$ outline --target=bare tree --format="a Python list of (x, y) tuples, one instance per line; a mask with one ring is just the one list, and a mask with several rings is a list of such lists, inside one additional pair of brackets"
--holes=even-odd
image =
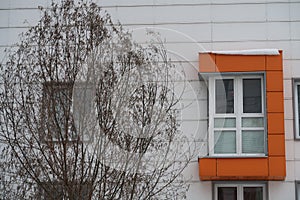
[(184, 199), (187, 188), (181, 173), (193, 157), (192, 148), (184, 146), (186, 139), (178, 129), (176, 110), (179, 97), (174, 92), (174, 69), (161, 42), (149, 44), (148, 48), (143, 48), (133, 42), (131, 36), (123, 30), (121, 26), (113, 24), (109, 15), (105, 13), (95, 4), (81, 1), (77, 4), (70, 0), (64, 0), (61, 5), (53, 3), (49, 9), (41, 9), (43, 16), (37, 25), (24, 34), (17, 50), (11, 53), (6, 63), (1, 65), (1, 129), (0, 134), (1, 144), (1, 187), (2, 199), (171, 199)]

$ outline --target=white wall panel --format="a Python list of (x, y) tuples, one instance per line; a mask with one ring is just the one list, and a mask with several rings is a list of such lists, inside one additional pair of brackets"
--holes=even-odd
[(23, 28), (2, 28), (4, 29), (0, 29), (0, 45), (3, 46), (9, 46), (18, 42), (20, 42), (19, 36), (22, 32), (24, 33), (29, 29)]
[(254, 49), (261, 49), (266, 48), (267, 44), (267, 42), (265, 41), (248, 41), (236, 42), (232, 41), (234, 42), (213, 42), (212, 45), (212, 49), (215, 50), (237, 50)]
[(182, 100), (181, 102), (180, 100), (181, 113), (180, 113), (182, 121), (183, 120), (203, 120), (207, 119), (207, 102), (206, 100), (192, 101), (186, 100)]
[(272, 200), (284, 200), (282, 199), (294, 200), (295, 198), (295, 183), (291, 181), (291, 182), (274, 181), (270, 181), (269, 184), (269, 199)]
[(107, 13), (113, 13), (112, 17), (114, 20), (115, 21), (120, 21), (122, 25), (123, 24), (154, 24), (154, 7), (152, 6), (148, 6), (150, 7), (119, 7), (107, 8), (105, 9), (109, 12)]
[[(299, 61), (300, 57), (300, 39), (299, 41), (295, 41), (291, 42), (291, 59), (298, 59)], [(300, 13), (300, 10), (299, 11)]]
[(243, 4), (247, 3), (245, 4), (254, 3), (261, 3), (266, 1), (264, 0), (212, 0), (210, 1), (214, 4)]
[[(295, 147), (295, 160), (298, 160), (299, 161), (300, 160), (300, 141), (299, 140), (295, 140), (294, 147)], [(300, 175), (300, 170), (298, 170), (299, 171), (299, 175)], [(300, 176), (299, 176), (299, 180), (300, 180)], [(300, 166), (297, 169), (299, 169)], [(300, 162), (299, 165), (300, 165)]]
[(213, 195), (212, 189), (212, 185), (210, 181), (208, 181), (202, 182), (198, 181), (196, 182), (192, 182), (190, 186), (189, 190), (187, 194), (187, 199), (192, 200), (208, 200), (212, 199), (212, 193)]
[(210, 9), (210, 5), (199, 5), (201, 6), (195, 5), (197, 6), (172, 6), (174, 7), (168, 6), (163, 6), (155, 7), (155, 23), (178, 23), (197, 22), (209, 22), (210, 20), (210, 13), (211, 13)]
[(266, 40), (267, 38), (266, 29), (266, 25), (263, 23), (230, 23), (228, 24), (213, 24), (213, 28), (212, 32), (213, 36), (213, 41), (244, 41), (255, 40), (253, 41), (260, 40)]
[(292, 75), (292, 71), (291, 60), (283, 60), (283, 78), (286, 79), (291, 79)]
[(285, 139), (288, 140), (294, 140), (295, 136), (294, 138), (294, 120), (285, 120)]
[(199, 178), (198, 174), (199, 172), (199, 168), (198, 161), (194, 161), (194, 162), (189, 163), (187, 167), (183, 172), (183, 174), (184, 178), (190, 182), (200, 181)]
[(11, 5), (10, 1), (5, 0), (1, 0), (0, 3), (0, 7), (1, 9), (5, 9), (10, 8), (10, 3)]
[(181, 4), (185, 5), (194, 4), (208, 4), (211, 2), (208, 0), (175, 0), (177, 1), (171, 0), (158, 0), (160, 1), (152, 0), (142, 0), (144, 1), (138, 0), (125, 0), (127, 1), (121, 0), (96, 0), (96, 1), (99, 5), (106, 6), (138, 6), (157, 5), (176, 5)]
[(300, 18), (300, 3), (298, 0), (298, 3), (291, 3), (290, 6), (290, 13), (291, 21), (298, 20), (299, 22)]
[(295, 174), (295, 165), (294, 161), (291, 161), (287, 160), (286, 163), (286, 177), (285, 181), (289, 181), (293, 182), (295, 179), (294, 180)]
[(167, 42), (201, 42), (206, 42), (211, 40), (211, 25), (209, 24), (203, 24), (199, 23), (201, 24), (185, 24), (177, 25), (179, 24), (173, 25), (174, 24), (166, 25), (159, 25), (155, 27), (159, 30), (161, 28), (160, 32), (163, 39), (164, 38), (165, 38)]
[(174, 91), (178, 98), (185, 100), (206, 100), (207, 98), (207, 85), (202, 81), (195, 80), (193, 81), (179, 81), (174, 83)]
[(289, 40), (290, 38), (290, 24), (287, 22), (269, 22), (271, 23), (267, 23), (268, 34), (267, 39), (270, 40)]
[(209, 24), (179, 24), (181, 25), (175, 24), (167, 24), (163, 25), (151, 25), (145, 26), (141, 25), (131, 26), (126, 26), (125, 28), (132, 32), (133, 35), (136, 41), (141, 43), (145, 41), (147, 31), (150, 31), (159, 32), (159, 34), (164, 41), (168, 43), (182, 43), (209, 42), (211, 39), (211, 25)]
[[(288, 2), (293, 1), (293, 0), (270, 0), (266, 0), (267, 3), (284, 3)], [(295, 1), (296, 1), (298, 0), (294, 0)]]
[(294, 159), (294, 141), (292, 140), (287, 140), (285, 144), (286, 160), (293, 161), (294, 161), (295, 157)]
[[(185, 77), (185, 81), (194, 81), (199, 80), (198, 73), (198, 62), (194, 61), (195, 62), (184, 61), (182, 62), (174, 62), (175, 68), (175, 69), (180, 76), (174, 78), (176, 82), (176, 79), (180, 81), (182, 80), (182, 77)], [(178, 56), (177, 58), (179, 58)], [(174, 60), (173, 58), (172, 60)]]
[(127, 1), (121, 0), (97, 0), (95, 1), (98, 5), (103, 6), (137, 6), (148, 5), (152, 5), (154, 4), (154, 0), (142, 0), (144, 1), (138, 0), (125, 0)]
[(5, 61), (5, 58), (7, 58), (8, 54), (9, 53), (5, 52), (5, 49), (8, 49), (5, 47), (1, 47), (0, 45), (0, 62), (2, 65)]
[(157, 0), (154, 2), (158, 5), (162, 5), (167, 4), (169, 5), (172, 4), (170, 5), (175, 4), (209, 4), (210, 2), (210, 0), (175, 0), (177, 1), (171, 0), (161, 0), (157, 1)]
[(294, 119), (293, 112), (293, 100), (291, 99), (285, 99), (284, 102), (284, 118), (287, 119)]
[(41, 14), (39, 10), (35, 9), (30, 9), (26, 10), (20, 9), (22, 10), (10, 10), (8, 14), (9, 27), (22, 27), (35, 26), (41, 17)]
[[(295, 160), (295, 180), (299, 180), (298, 181), (300, 180), (300, 170), (298, 170), (300, 167), (300, 163), (299, 158), (296, 162)], [(300, 145), (299, 142), (298, 145)]]
[[(283, 83), (284, 89), (284, 98), (287, 99), (292, 99), (293, 93), (292, 84), (292, 80), (290, 79), (285, 79)], [(286, 69), (285, 66), (284, 69)]]
[(300, 38), (300, 22), (291, 22), (291, 39), (295, 39), (299, 40)]
[(207, 140), (207, 121), (193, 120), (195, 121), (183, 121), (179, 122), (181, 123), (180, 129), (186, 137), (187, 136), (191, 141), (194, 140), (199, 141), (203, 141)]
[[(205, 49), (201, 44), (189, 43), (169, 43), (165, 44), (165, 46), (166, 50), (167, 49), (171, 56), (173, 56), (175, 60), (186, 61), (194, 61), (194, 62), (198, 61), (198, 52), (205, 50)], [(197, 68), (198, 70), (198, 67)]]
[(10, 11), (8, 10), (0, 10), (0, 27), (8, 27), (9, 25), (9, 19)]
[[(9, 2), (9, 8), (38, 8), (38, 6), (42, 6), (45, 7), (51, 5), (51, 0), (21, 0), (22, 1), (18, 0), (8, 0)], [(6, 0), (1, 0), (4, 1)]]
[(291, 67), (292, 67), (291, 71), (293, 79), (294, 78), (300, 78), (300, 60), (290, 60), (289, 62)]
[(118, 20), (123, 24), (148, 24), (152, 25), (155, 24), (176, 23), (209, 22), (210, 20), (210, 5), (198, 5), (194, 6), (160, 6), (154, 7), (156, 6), (132, 7), (119, 7), (105, 8), (109, 13), (112, 12), (117, 13), (114, 15), (112, 15), (113, 19)]
[(216, 5), (212, 6), (212, 21), (217, 22), (233, 22), (237, 21), (241, 22), (249, 21), (253, 22), (254, 21), (265, 21), (266, 19), (265, 8), (265, 4), (237, 4), (239, 5), (233, 4), (229, 4), (231, 5)]
[(289, 13), (289, 4), (287, 3), (278, 3), (276, 4), (267, 4), (267, 20), (270, 21), (289, 21), (290, 14)]

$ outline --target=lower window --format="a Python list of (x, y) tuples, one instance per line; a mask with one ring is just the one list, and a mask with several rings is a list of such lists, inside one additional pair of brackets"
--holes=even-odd
[(38, 187), (38, 198), (36, 199), (43, 200), (62, 200), (69, 199), (80, 200), (89, 199), (92, 192), (92, 185), (88, 183), (82, 184), (75, 183), (68, 185), (61, 182), (45, 182), (40, 184)]
[(300, 200), (300, 181), (298, 180), (295, 182), (296, 186), (296, 200)]
[(215, 200), (266, 200), (266, 189), (265, 184), (255, 184), (251, 183), (239, 184), (223, 184), (219, 183), (214, 185), (214, 190)]

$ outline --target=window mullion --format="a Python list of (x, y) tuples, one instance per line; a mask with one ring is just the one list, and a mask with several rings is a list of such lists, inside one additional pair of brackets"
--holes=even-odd
[(238, 186), (237, 190), (238, 194), (238, 198), (236, 199), (244, 200), (243, 189), (243, 185), (238, 185), (237, 188)]
[(209, 155), (213, 155), (214, 153), (214, 145), (215, 147), (214, 142), (215, 144), (214, 137), (214, 127), (215, 109), (215, 103), (216, 105), (215, 98), (215, 92), (216, 94), (215, 87), (215, 79), (214, 77), (210, 77), (209, 80), (209, 91), (210, 91), (209, 95), (209, 99), (208, 99), (210, 103), (209, 106), (209, 116), (210, 116), (208, 120), (209, 120), (209, 133), (208, 135), (209, 147), (208, 151)]
[(241, 155), (242, 151), (242, 146), (241, 129), (241, 120), (242, 106), (243, 104), (241, 103), (243, 99), (242, 96), (242, 79), (239, 77), (238, 76), (235, 80), (235, 87), (236, 85), (235, 93), (236, 101), (235, 99), (236, 105), (235, 103), (236, 109), (235, 107), (236, 115), (236, 129), (237, 147), (237, 154), (240, 155)]

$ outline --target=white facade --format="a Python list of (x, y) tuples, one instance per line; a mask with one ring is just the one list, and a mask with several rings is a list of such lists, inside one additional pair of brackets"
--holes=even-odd
[[(199, 156), (205, 155), (207, 150), (207, 132), (206, 93), (205, 83), (199, 81), (198, 74), (198, 52), (205, 51), (239, 50), (246, 49), (268, 49), (273, 48), (283, 50), (284, 90), (286, 165), (286, 181), (271, 181), (267, 183), (267, 193), (268, 199), (276, 200), (287, 199), (296, 199), (295, 183), (300, 179), (300, 140), (295, 139), (294, 123), (293, 90), (293, 79), (300, 78), (300, 0), (294, 0), (171, 0), (140, 0), (98, 0), (97, 3), (110, 13), (115, 21), (119, 20), (122, 25), (131, 32), (136, 40), (142, 44), (146, 41), (145, 30), (152, 30), (159, 33), (163, 39), (173, 61), (185, 71), (186, 75), (184, 82), (188, 84), (182, 99), (183, 108), (181, 113), (183, 133), (196, 137), (196, 143), (199, 147)], [(38, 6), (46, 7), (50, 5), (51, 0), (0, 0), (0, 63), (4, 60), (6, 55), (4, 49), (13, 45), (18, 41), (18, 34), (35, 25), (41, 16)], [(213, 199), (213, 184), (209, 181), (200, 181), (198, 173), (198, 161), (196, 157), (186, 170), (186, 175), (191, 185), (186, 198), (192, 200), (199, 199)], [(178, 81), (179, 85), (183, 82)]]

